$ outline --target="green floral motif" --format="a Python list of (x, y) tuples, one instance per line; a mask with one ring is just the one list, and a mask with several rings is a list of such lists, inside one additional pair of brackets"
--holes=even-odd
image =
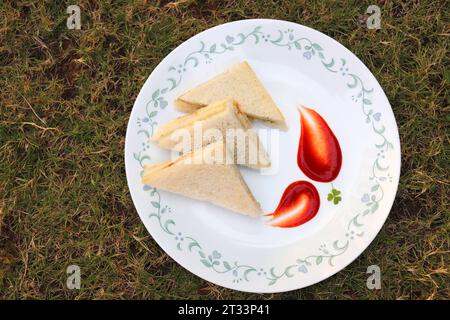
[[(297, 258), (295, 262), (278, 271), (276, 267), (264, 268), (232, 262), (216, 250), (207, 252), (195, 238), (188, 236), (177, 230), (177, 225), (174, 219), (170, 217), (172, 209), (161, 204), (161, 196), (157, 189), (150, 186), (144, 185), (143, 190), (149, 193), (152, 210), (148, 217), (157, 220), (162, 231), (173, 238), (177, 249), (198, 255), (199, 261), (203, 266), (219, 274), (229, 274), (234, 284), (243, 281), (251, 281), (253, 276), (265, 279), (268, 285), (274, 285), (282, 278), (291, 278), (298, 274), (304, 274), (324, 264), (333, 267), (334, 260), (345, 253), (354, 239), (365, 236), (361, 230), (364, 225), (364, 217), (377, 211), (384, 196), (383, 183), (392, 181), (392, 177), (389, 172), (389, 166), (382, 164), (389, 152), (393, 150), (393, 145), (386, 137), (381, 113), (376, 111), (369, 96), (374, 90), (366, 88), (362, 79), (350, 71), (345, 59), (340, 59), (341, 63), (337, 68), (335, 58), (327, 58), (325, 51), (319, 44), (307, 38), (296, 36), (293, 29), (279, 30), (274, 33), (264, 33), (260, 25), (248, 33), (239, 33), (235, 35), (226, 35), (221, 42), (210, 44), (200, 41), (199, 49), (191, 52), (178, 65), (170, 67), (168, 71), (167, 86), (155, 90), (145, 108), (145, 116), (138, 119), (138, 135), (142, 135), (145, 140), (142, 145), (142, 150), (134, 153), (134, 159), (143, 167), (151, 159), (145, 152), (148, 148), (147, 141), (153, 134), (154, 128), (157, 124), (155, 118), (158, 114), (158, 109), (164, 109), (168, 104), (164, 95), (176, 88), (182, 81), (184, 72), (197, 67), (202, 61), (207, 64), (212, 62), (214, 56), (233, 51), (238, 46), (248, 43), (255, 45), (267, 44), (301, 53), (302, 57), (308, 60), (315, 58), (319, 60), (325, 69), (334, 74), (348, 78), (347, 87), (355, 92), (351, 99), (360, 106), (366, 122), (380, 141), (375, 144), (377, 155), (368, 179), (374, 183), (361, 197), (362, 210), (350, 219), (343, 239), (332, 241), (329, 246), (323, 244), (317, 249), (317, 253), (301, 258)], [(327, 199), (337, 205), (342, 199), (341, 192), (333, 187)]]
[(275, 38), (275, 40), (272, 40), (272, 35), (268, 34), (263, 37), (265, 41), (277, 46), (281, 47), (285, 47), (289, 50), (295, 49), (296, 50), (303, 51), (303, 57), (309, 60), (314, 57), (318, 57), (323, 65), (328, 71), (336, 73), (338, 71), (332, 68), (335, 66), (335, 60), (332, 58), (329, 60), (326, 59), (323, 48), (317, 43), (313, 42), (309, 39), (304, 37), (295, 37), (293, 29), (288, 29), (283, 31), (278, 29), (278, 34)]
[(159, 192), (157, 189), (147, 185), (144, 185), (143, 188), (144, 191), (148, 191), (150, 195), (150, 203), (153, 208), (153, 212), (149, 214), (149, 218), (155, 217), (158, 221), (161, 228), (164, 232), (170, 235), (176, 235), (172, 229), (172, 227), (176, 225), (175, 221), (171, 219), (164, 219), (163, 216), (164, 215), (171, 212), (171, 208), (167, 206), (162, 207), (161, 202), (161, 197)]
[[(390, 166), (381, 164), (388, 153), (394, 149), (393, 144), (389, 141), (385, 135), (385, 127), (381, 122), (381, 112), (375, 112), (372, 102), (369, 96), (373, 89), (367, 89), (360, 77), (352, 73), (348, 73), (349, 81), (347, 84), (348, 88), (356, 90), (356, 94), (352, 96), (352, 100), (359, 105), (365, 118), (365, 122), (370, 125), (372, 130), (379, 138), (380, 142), (374, 145), (378, 151), (377, 155), (372, 165), (371, 175), (369, 176), (369, 180), (374, 182), (370, 188), (370, 190), (363, 194), (361, 201), (365, 207), (362, 211), (356, 214), (348, 223), (348, 229), (354, 228), (360, 228), (365, 225), (362, 221), (365, 216), (375, 213), (380, 208), (380, 203), (384, 197), (384, 192), (382, 183), (387, 181), (392, 183), (392, 178), (391, 174), (387, 172)], [(345, 61), (343, 58), (343, 65), (345, 65)]]
[[(249, 39), (251, 39), (255, 45), (258, 44), (262, 35), (261, 29), (260, 25), (252, 31), (246, 34), (242, 33), (239, 33), (235, 36), (227, 35), (222, 43), (207, 45), (204, 41), (200, 41), (200, 49), (192, 52), (186, 56), (182, 65), (179, 65), (179, 70), (186, 71), (187, 66), (197, 67), (202, 58), (207, 64), (212, 62), (214, 55), (222, 54), (228, 51), (234, 51), (235, 47), (239, 46), (243, 44)], [(169, 70), (170, 71), (176, 70), (176, 67), (170, 67)], [(181, 77), (178, 82), (174, 82), (178, 85), (181, 80)]]
[(297, 273), (308, 273), (309, 268), (323, 264), (321, 263), (326, 263), (332, 267), (334, 266), (333, 261), (335, 258), (343, 254), (347, 250), (350, 240), (346, 240), (342, 245), (339, 245), (339, 241), (337, 240), (332, 243), (332, 249), (327, 248), (326, 244), (321, 245), (318, 250), (320, 254), (312, 255), (308, 256), (304, 258), (298, 258), (295, 263), (285, 267), (284, 271), (278, 274), (275, 272), (275, 268), (273, 266), (270, 270), (269, 276), (265, 278), (269, 280), (268, 285), (273, 285), (280, 279), (284, 277), (290, 278), (294, 276), (294, 272), (292, 271), (297, 271)]

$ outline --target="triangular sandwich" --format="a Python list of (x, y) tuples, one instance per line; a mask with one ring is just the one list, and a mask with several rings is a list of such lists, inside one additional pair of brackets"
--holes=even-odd
[(241, 214), (256, 217), (261, 213), (261, 207), (252, 194), (242, 177), (236, 165), (232, 164), (226, 164), (226, 148), (222, 142), (216, 142), (205, 147), (184, 155), (173, 161), (167, 161), (157, 164), (144, 167), (144, 171), (142, 182), (159, 189), (171, 192), (194, 199), (208, 202), (228, 209)]
[(227, 145), (233, 153), (236, 164), (245, 165), (252, 168), (265, 168), (270, 166), (270, 160), (256, 133), (246, 115), (242, 113), (236, 102), (231, 99), (226, 99), (221, 101), (215, 102), (190, 114), (175, 119), (159, 127), (152, 137), (151, 140), (157, 143), (159, 147), (166, 149), (173, 150), (185, 153), (217, 141), (225, 141)]
[(258, 79), (255, 73), (247, 62), (245, 61), (233, 66), (229, 69), (183, 94), (174, 101), (175, 108), (181, 111), (190, 112), (206, 106), (216, 101), (231, 97), (237, 101), (241, 110), (251, 118), (261, 120), (275, 127), (286, 129), (286, 125), (284, 117), (269, 94)]

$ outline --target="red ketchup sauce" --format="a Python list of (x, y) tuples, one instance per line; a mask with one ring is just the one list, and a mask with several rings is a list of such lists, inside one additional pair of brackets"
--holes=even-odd
[(297, 160), (298, 165), (302, 172), (311, 179), (320, 182), (331, 182), (336, 178), (340, 171), (342, 163), (342, 152), (338, 140), (324, 119), (314, 110), (304, 107), (299, 107), (301, 127), (301, 131), (298, 149)]
[(320, 205), (320, 198), (317, 189), (310, 182), (304, 181), (297, 181), (292, 183), (286, 188), (276, 209), (273, 213), (265, 214), (271, 218), (267, 221), (271, 226), (285, 228), (290, 228), (300, 226), (313, 218), (318, 212)]

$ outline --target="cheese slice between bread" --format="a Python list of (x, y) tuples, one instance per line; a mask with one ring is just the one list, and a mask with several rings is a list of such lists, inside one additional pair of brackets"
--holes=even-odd
[(151, 140), (157, 143), (159, 147), (184, 153), (203, 147), (213, 142), (220, 141), (224, 141), (233, 153), (236, 164), (244, 165), (256, 169), (270, 167), (270, 160), (251, 123), (246, 116), (240, 109), (235, 101), (231, 99), (226, 99), (221, 101), (215, 102), (190, 114), (175, 119), (164, 124), (158, 128), (151, 138)]

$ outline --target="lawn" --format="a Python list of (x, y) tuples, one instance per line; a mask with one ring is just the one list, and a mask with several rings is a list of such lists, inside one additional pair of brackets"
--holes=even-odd
[[(197, 1), (37, 1), (23, 2), (8, 0), (0, 2), (0, 298), (96, 299), (251, 299), (335, 299), (444, 299), (450, 297), (449, 261), (449, 120), (449, 11), (445, 1), (267, 1), (263, 0)], [(249, 18), (277, 18), (299, 23), (316, 29), (336, 39), (356, 54), (374, 74), (387, 94), (396, 116), (402, 145), (402, 170), (398, 194), (389, 218), (374, 242), (357, 260), (336, 275), (314, 286), (287, 293), (264, 295), (242, 293), (216, 286), (191, 274), (166, 255), (149, 235), (140, 221), (132, 203), (126, 182), (123, 157), (126, 126), (136, 96), (151, 71), (175, 47), (198, 32), (225, 22)], [(366, 286), (366, 267), (373, 264), (379, 265), (382, 272), (382, 290), (368, 290)], [(66, 267), (71, 264), (80, 265), (82, 274), (81, 290), (67, 290), (66, 285)], [(370, 3), (381, 7), (381, 30), (367, 30), (364, 14)], [(70, 3), (81, 6), (82, 30), (68, 30), (66, 8)]]

